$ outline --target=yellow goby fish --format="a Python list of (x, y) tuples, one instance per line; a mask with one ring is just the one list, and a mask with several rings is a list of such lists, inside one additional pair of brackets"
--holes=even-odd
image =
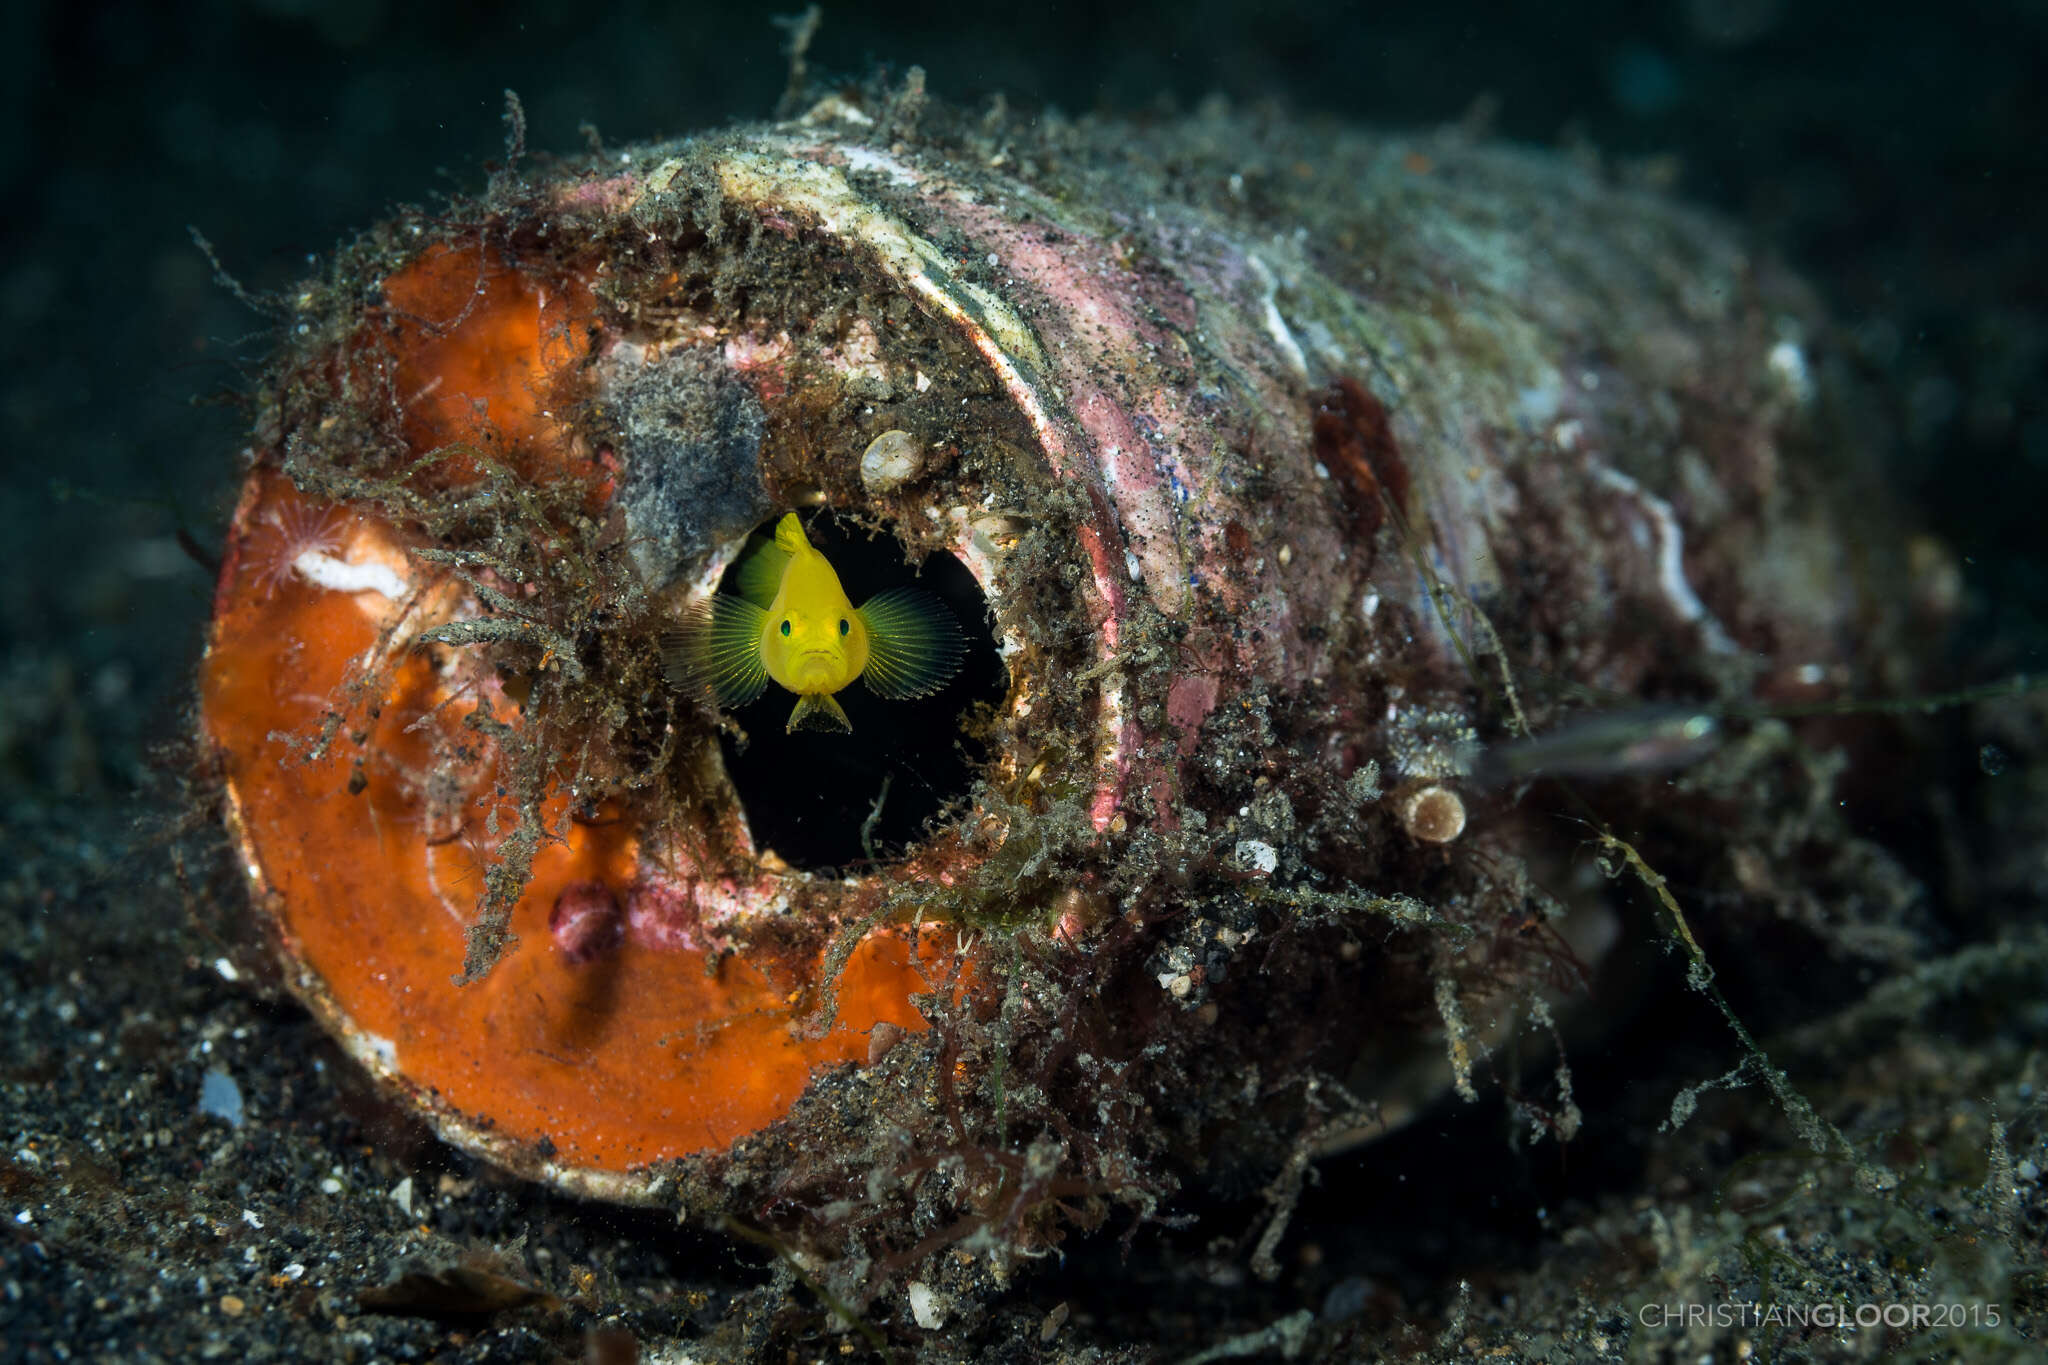
[(834, 695), (858, 678), (883, 699), (915, 698), (937, 691), (956, 674), (964, 654), (964, 638), (950, 611), (933, 595), (912, 587), (889, 590), (854, 608), (828, 558), (811, 545), (795, 512), (778, 522), (772, 541), (756, 537), (737, 565), (738, 594), (719, 593), (694, 605), (682, 627), (664, 636), (662, 664), (673, 686), (711, 694), (725, 708), (737, 707), (757, 699), (771, 679), (799, 697), (786, 728), (850, 731), (851, 725)]

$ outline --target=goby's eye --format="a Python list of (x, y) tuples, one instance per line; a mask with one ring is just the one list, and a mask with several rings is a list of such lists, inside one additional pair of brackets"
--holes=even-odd
[(845, 618), (841, 618), (839, 622), (839, 632), (842, 637), (847, 636), (850, 632), (850, 621)]
[(790, 636), (792, 627), (790, 619), (785, 618), (780, 625), (780, 634), (785, 637)]

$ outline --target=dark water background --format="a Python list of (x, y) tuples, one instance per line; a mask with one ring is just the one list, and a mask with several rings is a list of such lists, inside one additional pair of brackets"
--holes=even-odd
[[(6, 648), (0, 770), (12, 782), (114, 792), (129, 786), (140, 741), (176, 714), (187, 688), (208, 586), (171, 539), (181, 522), (207, 543), (220, 525), (243, 414), (207, 400), (238, 388), (266, 350), (265, 324), (216, 285), (185, 229), (197, 225), (249, 289), (282, 289), (309, 272), (311, 258), (397, 204), (477, 185), (502, 146), (503, 89), (522, 94), (534, 147), (577, 149), (585, 121), (617, 143), (771, 113), (785, 80), (779, 33), (748, 7), (631, 4), (411, 5), (284, 0), (170, 5), (10, 3), (0, 18), (0, 236), (0, 460), (0, 637)], [(2048, 255), (2048, 4), (1842, 5), (1773, 0), (1667, 0), (1555, 6), (1028, 5), (973, 19), (957, 4), (830, 8), (812, 57), (828, 73), (922, 64), (944, 98), (1145, 114), (1189, 107), (1206, 94), (1397, 126), (1457, 120), (1489, 107), (1492, 131), (1519, 142), (1585, 145), (1614, 160), (1656, 158), (1682, 196), (1723, 210), (1814, 278), (1853, 338), (1897, 433), (1896, 482), (1967, 561), (1973, 612), (1959, 645), (1980, 669), (2038, 664), (2048, 605)]]
[[(63, 808), (115, 809), (137, 788), (149, 745), (184, 726), (211, 582), (178, 544), (218, 540), (247, 415), (233, 403), (269, 349), (268, 324), (221, 287), (186, 231), (195, 225), (249, 290), (285, 290), (334, 244), (395, 206), (477, 186), (503, 146), (503, 90), (520, 92), (534, 148), (578, 149), (586, 121), (616, 144), (771, 114), (786, 79), (780, 34), (753, 11), (636, 4), (404, 5), (389, 3), (17, 3), (0, 10), (0, 348), (0, 853), (61, 837)], [(1801, 4), (1791, 0), (1618, 2), (1570, 6), (1203, 5), (1019, 6), (974, 19), (960, 3), (831, 8), (810, 57), (826, 74), (923, 65), (936, 95), (972, 106), (1002, 91), (1014, 106), (1163, 117), (1210, 96), (1392, 126), (1471, 120), (1512, 141), (1588, 149), (1719, 210), (1806, 273), (1830, 304), (1892, 431), (1894, 484), (1964, 560), (1969, 602), (1950, 663), (1957, 675), (1984, 677), (2048, 664), (2048, 256), (2048, 4)]]

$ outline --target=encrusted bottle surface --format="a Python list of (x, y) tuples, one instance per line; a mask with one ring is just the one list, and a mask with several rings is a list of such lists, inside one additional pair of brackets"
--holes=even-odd
[[(1910, 593), (1866, 553), (1886, 524), (1828, 418), (1833, 395), (1811, 301), (1711, 222), (1527, 151), (1199, 119), (1155, 130), (1052, 128), (1011, 136), (933, 116), (901, 139), (835, 101), (804, 120), (643, 147), (502, 179), (485, 197), (383, 224), (342, 256), (275, 360), (220, 583), (203, 695), (249, 876), (294, 986), (359, 1060), (417, 1102), (448, 1137), (512, 1168), (609, 1197), (820, 1210), (877, 1171), (903, 1176), (898, 1216), (920, 1226), (964, 1207), (1023, 1241), (1056, 1235), (1021, 1212), (1055, 1198), (1149, 1197), (1220, 1143), (1277, 1151), (1325, 1079), (1362, 1107), (1325, 1142), (1383, 1128), (1445, 1091), (1475, 1092), (1491, 1042), (1583, 991), (1617, 932), (1616, 909), (1526, 775), (1481, 760), (1580, 711), (1677, 706), (1687, 716), (1898, 681)], [(938, 701), (853, 710), (854, 734), (782, 737), (667, 686), (660, 642), (761, 528), (789, 509), (872, 555), (876, 580), (944, 580), (983, 653)], [(1747, 916), (1797, 918), (1768, 888), (1773, 862), (1854, 843), (1813, 801), (1816, 778), (1760, 784), (1797, 738), (1762, 725), (1728, 748), (1697, 725), (1681, 755), (1652, 711), (1602, 751), (1600, 814), (1661, 832), (1695, 874), (1747, 886)], [(873, 821), (916, 785), (932, 820), (877, 843)], [(966, 777), (947, 787), (898, 751), (959, 743)], [(1800, 850), (1757, 833), (1790, 810), (1810, 825)], [(1676, 794), (1643, 775), (1711, 753)], [(927, 1179), (938, 1151), (975, 1153), (942, 1183)]]

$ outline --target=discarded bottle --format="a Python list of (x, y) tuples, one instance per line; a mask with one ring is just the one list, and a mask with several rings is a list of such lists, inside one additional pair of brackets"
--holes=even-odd
[[(1535, 151), (1210, 116), (1144, 127), (988, 119), (835, 95), (803, 117), (507, 172), (480, 196), (378, 225), (306, 288), (266, 378), (204, 667), (203, 710), (251, 888), (294, 988), (356, 1058), (465, 1148), (564, 1188), (917, 1248), (868, 1268), (885, 1276), (982, 1227), (989, 1266), (1121, 1205), (1149, 1209), (1221, 1144), (1269, 1161), (1311, 1128), (1325, 1146), (1385, 1129), (1433, 1098), (1484, 1086), (1492, 1041), (1580, 993), (1616, 936), (1621, 896), (1568, 870), (1575, 833), (1532, 815), (1475, 755), (1538, 755), (1527, 772), (1588, 771), (1546, 739), (1587, 692), (1675, 715), (1910, 676), (1911, 612), (1866, 448), (1843, 424), (1825, 327), (1806, 291), (1711, 220)], [(849, 734), (800, 732), (749, 794), (730, 779), (741, 752), (713, 706), (663, 679), (660, 644), (761, 529), (789, 510), (876, 531), (888, 562), (964, 567), (995, 685)], [(1700, 767), (1670, 840), (1701, 879), (1778, 856), (1754, 832), (1797, 808), (1818, 844), (1850, 842), (1796, 782), (1768, 789), (1724, 751)], [(928, 829), (878, 846), (872, 821), (919, 784), (887, 763), (890, 747), (925, 740), (950, 753), (964, 728), (977, 757)], [(761, 836), (779, 810), (826, 795), (859, 857), (821, 868)], [(1647, 781), (1603, 790), (1611, 819), (1678, 820)], [(1609, 736), (1601, 772), (1648, 771)]]

